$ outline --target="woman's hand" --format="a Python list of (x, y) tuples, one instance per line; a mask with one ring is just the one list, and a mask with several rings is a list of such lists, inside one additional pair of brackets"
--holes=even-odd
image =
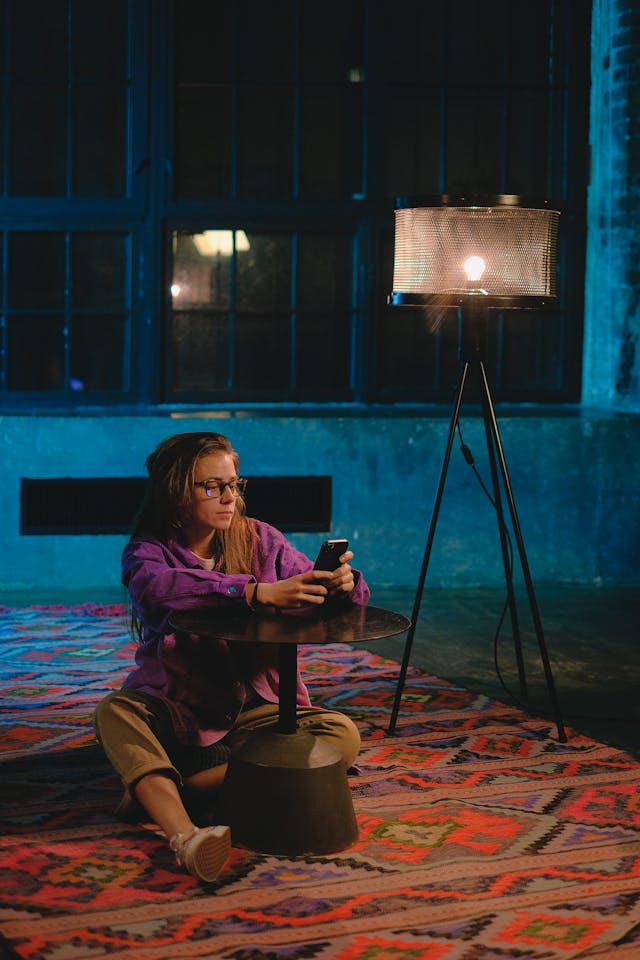
[(323, 604), (327, 596), (351, 593), (355, 586), (353, 571), (349, 564), (354, 555), (352, 551), (346, 551), (339, 559), (341, 564), (333, 571), (312, 570), (272, 583), (247, 584), (247, 598), (250, 605), (254, 605), (256, 600), (255, 593), (258, 589), (257, 604), (286, 609), (294, 609), (314, 604), (318, 605)]
[(258, 589), (258, 603), (285, 609), (304, 607), (310, 604), (322, 604), (328, 593), (327, 588), (322, 581), (327, 581), (327, 572), (312, 570), (272, 583), (260, 582), (256, 585), (247, 584), (248, 602), (253, 605), (255, 597), (255, 590)]
[(354, 556), (353, 552), (349, 550), (344, 553), (340, 558), (340, 566), (334, 570), (331, 580), (327, 584), (329, 594), (351, 593), (355, 586), (355, 582), (353, 572), (349, 562)]

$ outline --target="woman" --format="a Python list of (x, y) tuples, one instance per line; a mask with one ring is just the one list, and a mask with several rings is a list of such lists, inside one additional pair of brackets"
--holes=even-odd
[[(200, 880), (212, 881), (227, 860), (231, 837), (227, 826), (198, 827), (192, 820), (198, 799), (206, 798), (223, 783), (229, 756), (252, 731), (276, 722), (279, 685), (276, 646), (261, 644), (235, 645), (171, 631), (170, 618), (175, 611), (264, 607), (286, 610), (340, 602), (366, 604), (370, 593), (362, 577), (348, 564), (354, 554), (347, 550), (335, 571), (312, 570), (312, 562), (271, 525), (245, 516), (242, 494), (245, 482), (238, 477), (239, 459), (226, 437), (216, 433), (188, 433), (166, 438), (146, 460), (149, 478), (146, 497), (122, 557), (122, 580), (131, 595), (133, 619), (140, 639), (134, 671), (127, 677), (121, 690), (108, 695), (96, 708), (95, 731), (126, 790), (115, 814), (127, 819), (143, 812), (164, 831), (179, 863)], [(360, 737), (353, 722), (338, 712), (311, 707), (307, 689), (298, 674), (297, 699), (298, 725), (323, 738), (341, 753), (348, 767), (359, 751)]]

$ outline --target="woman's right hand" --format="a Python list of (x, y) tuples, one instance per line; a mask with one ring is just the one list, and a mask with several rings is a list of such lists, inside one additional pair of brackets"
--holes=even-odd
[(297, 608), (313, 604), (321, 604), (325, 601), (328, 591), (321, 581), (327, 581), (327, 572), (323, 571), (310, 570), (286, 579), (270, 583), (266, 582), (260, 582), (256, 585), (248, 584), (247, 591), (253, 586), (255, 590), (248, 599), (253, 604), (256, 586), (258, 589), (258, 603), (285, 609)]

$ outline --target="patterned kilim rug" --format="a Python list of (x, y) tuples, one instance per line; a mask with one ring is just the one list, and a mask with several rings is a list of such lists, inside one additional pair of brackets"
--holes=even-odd
[(592, 957), (636, 960), (640, 955), (640, 764), (626, 754), (578, 735), (561, 745), (549, 723), (412, 669), (408, 681), (396, 737), (385, 736), (399, 666), (358, 647), (305, 648), (299, 659), (315, 699), (350, 713), (364, 736), (359, 775), (350, 779), (360, 831), (357, 843), (337, 855), (293, 858), (267, 856), (234, 846), (231, 862), (215, 884), (201, 885), (174, 867), (168, 847), (152, 825), (125, 825), (111, 815), (120, 788), (92, 736), (90, 714), (99, 697), (118, 685), (133, 659), (124, 607), (89, 605), (80, 607), (39, 607), (0, 610), (0, 776), (0, 926), (5, 957), (37, 960), (90, 960), (104, 956), (134, 960), (304, 960), (573, 960)]

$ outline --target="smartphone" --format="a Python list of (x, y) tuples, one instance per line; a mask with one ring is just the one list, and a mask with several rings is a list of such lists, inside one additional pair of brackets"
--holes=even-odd
[(349, 541), (346, 539), (333, 539), (324, 541), (320, 549), (314, 565), (314, 569), (319, 570), (333, 571), (340, 565), (339, 561), (339, 557), (347, 551), (349, 546)]

